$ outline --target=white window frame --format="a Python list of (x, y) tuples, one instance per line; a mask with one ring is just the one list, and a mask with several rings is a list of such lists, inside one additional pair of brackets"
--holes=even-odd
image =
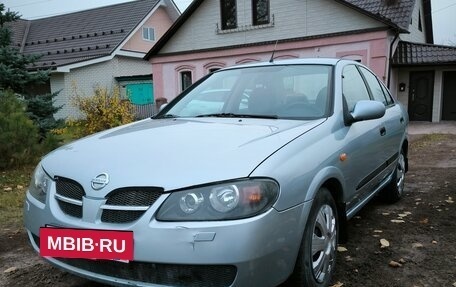
[[(142, 30), (142, 36), (143, 40), (150, 41), (155, 41), (155, 29), (152, 27), (143, 27)], [(147, 37), (145, 37), (145, 33), (147, 33)], [(146, 31), (148, 32), (145, 32)]]

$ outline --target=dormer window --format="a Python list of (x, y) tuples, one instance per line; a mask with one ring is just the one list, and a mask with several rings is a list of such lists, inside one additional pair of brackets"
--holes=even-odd
[(147, 27), (143, 27), (143, 39), (149, 41), (155, 41), (155, 33), (154, 28)]
[(269, 0), (252, 0), (252, 11), (253, 25), (262, 25), (269, 24), (270, 22), (270, 15)]
[(233, 29), (237, 28), (237, 13), (236, 0), (220, 0), (221, 12), (221, 26), (222, 30)]

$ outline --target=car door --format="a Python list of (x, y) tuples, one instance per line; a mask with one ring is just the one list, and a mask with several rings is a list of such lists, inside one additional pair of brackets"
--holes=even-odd
[(376, 76), (372, 72), (361, 66), (359, 68), (369, 88), (372, 98), (375, 100), (381, 102), (385, 105), (386, 111), (384, 117), (382, 117), (383, 123), (382, 127), (381, 151), (378, 151), (382, 158), (383, 167), (389, 171), (392, 171), (399, 154), (402, 137), (403, 136), (406, 123), (401, 107), (393, 101), (391, 96), (385, 87), (381, 84)]
[[(345, 194), (348, 210), (358, 206), (369, 194), (376, 186), (379, 169), (384, 161), (382, 128), (385, 122), (381, 119), (376, 119), (356, 122), (345, 126), (344, 131), (344, 147), (341, 153), (346, 154), (347, 159), (342, 166), (344, 170), (346, 190)], [(342, 77), (342, 83), (343, 101), (345, 101), (345, 114), (352, 112), (357, 102), (361, 100), (371, 100), (368, 88), (364, 79), (355, 64), (344, 66)]]

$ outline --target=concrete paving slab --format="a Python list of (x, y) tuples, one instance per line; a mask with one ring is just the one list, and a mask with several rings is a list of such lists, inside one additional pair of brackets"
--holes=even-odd
[(408, 132), (410, 135), (427, 134), (439, 133), (444, 134), (456, 134), (456, 121), (442, 121), (437, 123), (431, 122), (411, 121), (409, 124)]

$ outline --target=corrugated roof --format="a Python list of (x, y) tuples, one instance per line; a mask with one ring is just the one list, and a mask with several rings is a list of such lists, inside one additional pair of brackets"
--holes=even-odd
[(456, 47), (439, 45), (416, 43), (401, 41), (398, 46), (392, 60), (393, 60), (393, 65), (397, 66), (422, 65), (456, 65)]
[(138, 0), (119, 4), (108, 6), (40, 19), (28, 21), (30, 25), (28, 31), (24, 27), (23, 21), (15, 21), (13, 30), (15, 34), (13, 40), (16, 47), (22, 31), (22, 38), (27, 37), (23, 47), (23, 54), (40, 54), (44, 56), (36, 62), (35, 68), (47, 68), (60, 66), (100, 57), (110, 55), (134, 29), (151, 11), (161, 0)]

